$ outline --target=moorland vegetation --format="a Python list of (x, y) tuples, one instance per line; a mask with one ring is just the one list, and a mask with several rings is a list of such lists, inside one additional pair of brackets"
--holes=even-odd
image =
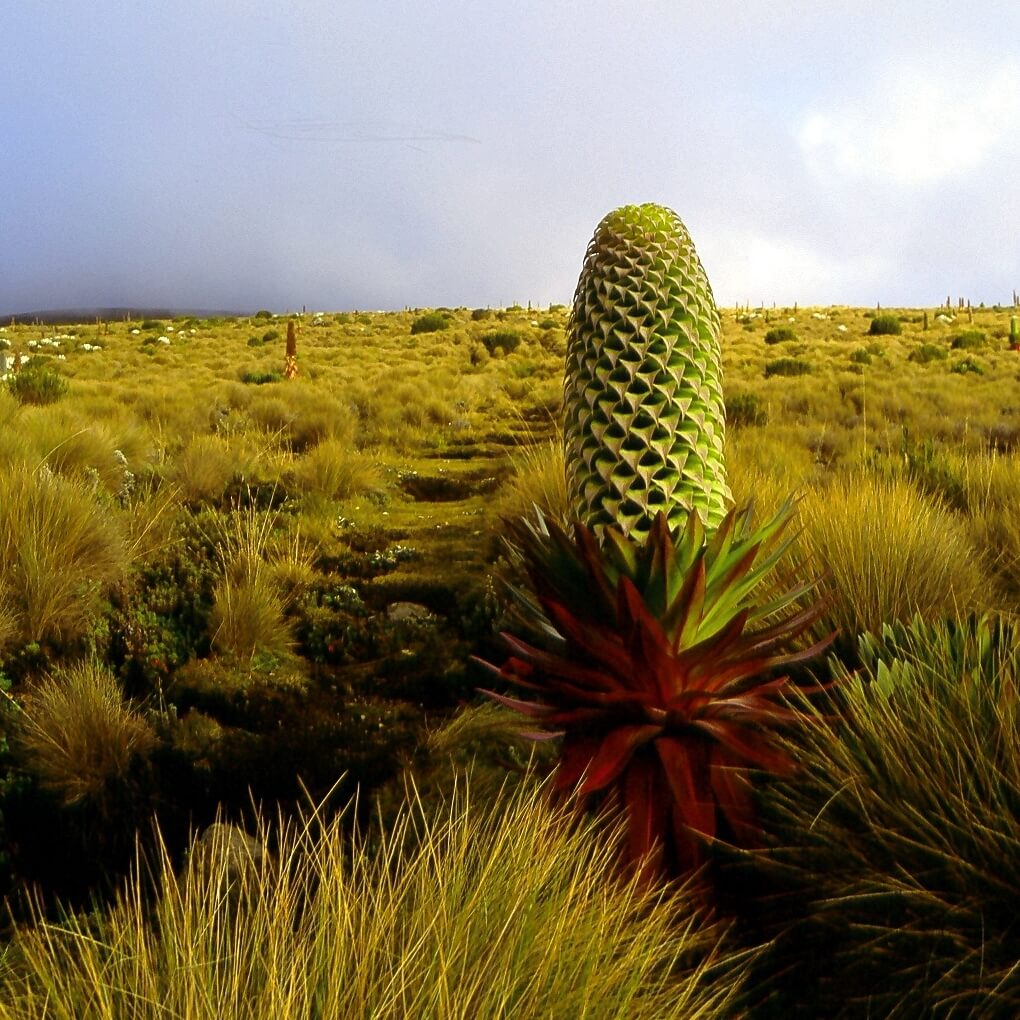
[[(12, 323), (0, 330), (6, 373), (0, 391), (0, 882), (9, 907), (0, 962), (0, 1017), (245, 1016), (1012, 1016), (1020, 1012), (1018, 618), (1020, 607), (1020, 360), (1014, 308), (739, 308), (720, 311), (726, 475), (733, 503), (767, 523), (798, 493), (794, 541), (754, 596), (812, 614), (789, 654), (838, 636), (792, 675), (834, 685), (799, 708), (813, 722), (778, 734), (775, 752), (799, 764), (794, 775), (753, 774), (754, 815), (765, 838), (747, 847), (726, 827), (697, 844), (708, 888), (682, 872), (655, 886), (618, 874), (611, 849), (627, 836), (611, 824), (577, 826), (539, 797), (555, 768), (558, 743), (528, 740), (518, 712), (478, 692), (497, 683), (476, 661), (501, 662), (498, 633), (520, 622), (501, 582), (528, 583), (502, 537), (539, 508), (550, 524), (571, 518), (560, 421), (569, 309), (555, 306), (106, 322), (60, 327)], [(219, 818), (255, 835), (266, 854), (247, 853), (248, 871), (187, 869), (192, 838)], [(797, 586), (819, 577), (825, 600)]]

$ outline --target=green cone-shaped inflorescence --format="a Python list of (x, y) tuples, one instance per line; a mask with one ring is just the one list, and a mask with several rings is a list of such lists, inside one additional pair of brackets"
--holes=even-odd
[(564, 435), (571, 510), (580, 521), (600, 531), (609, 524), (638, 539), (647, 533), (658, 511), (664, 511), (671, 528), (682, 528), (692, 509), (697, 509), (710, 530), (718, 526), (731, 502), (724, 466), (724, 407), (721, 378), (720, 322), (710, 285), (685, 226), (672, 210), (653, 204), (622, 206), (602, 219), (588, 248), (576, 291), (569, 333), (564, 390)]

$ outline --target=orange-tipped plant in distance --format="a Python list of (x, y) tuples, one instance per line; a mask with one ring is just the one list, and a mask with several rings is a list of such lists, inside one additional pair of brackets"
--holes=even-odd
[(294, 320), (292, 319), (288, 321), (287, 331), (285, 367), (284, 375), (286, 379), (294, 379), (298, 374), (298, 370), (296, 356), (296, 328)]

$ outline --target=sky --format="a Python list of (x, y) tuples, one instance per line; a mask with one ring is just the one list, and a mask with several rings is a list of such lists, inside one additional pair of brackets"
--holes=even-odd
[(0, 0), (0, 314), (53, 308), (127, 306), (247, 311), (337, 310), (570, 303), (588, 241), (601, 217), (620, 205), (652, 201), (675, 209), (690, 233), (720, 304), (932, 306), (962, 296), (976, 303), (1009, 303), (1020, 282), (1020, 3), (1008, 2), (742, 0), (288, 0)]

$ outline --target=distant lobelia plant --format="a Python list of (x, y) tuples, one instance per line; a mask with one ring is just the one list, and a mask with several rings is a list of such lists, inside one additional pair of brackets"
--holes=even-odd
[(569, 330), (564, 393), (566, 472), (574, 517), (573, 534), (545, 517), (508, 521), (510, 553), (530, 579), (531, 591), (510, 586), (523, 635), (503, 634), (511, 655), (500, 668), (484, 663), (503, 680), (533, 693), (534, 701), (483, 692), (541, 724), (533, 739), (563, 738), (553, 791), (584, 808), (604, 803), (625, 813), (628, 833), (624, 861), (649, 879), (689, 873), (704, 863), (706, 843), (717, 835), (749, 847), (759, 840), (748, 770), (791, 771), (794, 763), (773, 738), (776, 728), (805, 718), (783, 695), (793, 684), (779, 669), (816, 656), (836, 635), (793, 651), (794, 642), (821, 616), (821, 604), (779, 616), (818, 582), (806, 582), (762, 605), (752, 594), (793, 540), (780, 541), (793, 510), (789, 499), (768, 524), (752, 530), (750, 507), (740, 513), (731, 507), (723, 457), (724, 408), (721, 381), (720, 323), (711, 289), (687, 231), (675, 213), (659, 205), (624, 206), (603, 218), (588, 249), (576, 291)]
[(298, 374), (298, 370), (296, 358), (296, 328), (294, 320), (292, 319), (288, 321), (287, 332), (285, 369), (284, 373), (285, 379), (294, 379)]

